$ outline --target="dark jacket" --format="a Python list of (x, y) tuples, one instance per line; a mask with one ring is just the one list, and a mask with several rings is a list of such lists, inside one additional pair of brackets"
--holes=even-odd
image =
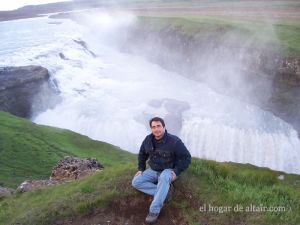
[(166, 130), (165, 133), (158, 148), (155, 149), (154, 140), (154, 135), (152, 134), (148, 135), (144, 140), (140, 148), (138, 159), (138, 169), (143, 172), (146, 168), (146, 161), (149, 159), (148, 163), (151, 169), (158, 171), (162, 171), (165, 169), (173, 169), (177, 176), (183, 171), (188, 168), (188, 167), (191, 162), (191, 156), (189, 152), (181, 140), (177, 136), (169, 134)]

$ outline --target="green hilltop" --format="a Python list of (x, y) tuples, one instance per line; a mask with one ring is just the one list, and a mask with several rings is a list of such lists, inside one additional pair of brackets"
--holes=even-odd
[[(83, 157), (95, 157), (105, 166), (104, 170), (86, 178), (51, 187), (36, 190), (0, 199), (0, 224), (55, 224), (58, 220), (63, 222), (59, 224), (70, 224), (64, 221), (73, 221), (71, 224), (81, 224), (84, 218), (95, 222), (95, 217), (113, 221), (132, 222), (129, 224), (141, 224), (140, 218), (144, 218), (147, 214), (139, 215), (141, 211), (146, 213), (149, 203), (143, 194), (137, 192), (131, 186), (131, 180), (136, 170), (136, 156), (110, 144), (92, 140), (86, 137), (67, 130), (37, 125), (27, 120), (16, 117), (0, 111), (0, 156), (1, 186), (15, 187), (26, 179), (39, 179), (48, 178), (52, 169), (60, 159), (67, 155)], [(190, 168), (174, 183), (175, 193), (172, 201), (165, 206), (165, 213), (160, 220), (167, 219), (175, 214), (181, 218), (180, 224), (265, 224), (284, 224), (295, 225), (300, 223), (300, 176), (237, 163), (222, 163), (194, 158)], [(252, 205), (265, 207), (265, 211), (245, 211)], [(277, 179), (279, 175), (284, 175), (284, 180)], [(233, 211), (238, 206), (240, 211)]]
[(177, 31), (194, 38), (199, 41), (206, 39), (209, 34), (211, 38), (223, 39), (231, 39), (231, 35), (239, 37), (234, 39), (232, 45), (242, 40), (248, 42), (253, 42), (253, 48), (257, 43), (269, 46), (270, 50), (275, 50), (284, 57), (300, 57), (300, 25), (299, 20), (300, 4), (298, 0), (275, 1), (270, 0), (262, 1), (245, 1), (219, 0), (209, 1), (193, 0), (185, 1), (181, 0), (171, 1), (148, 1), (138, 0), (132, 2), (134, 11), (144, 23), (143, 25), (148, 28), (159, 29), (159, 30), (166, 29)]
[(199, 42), (204, 41), (210, 36), (210, 38), (214, 38), (222, 44), (222, 41), (227, 40), (230, 45), (238, 45), (241, 40), (247, 41), (248, 43), (250, 40), (254, 47), (256, 42), (258, 49), (260, 45), (268, 47), (274, 51), (274, 50), (284, 57), (300, 57), (300, 23), (281, 20), (281, 21), (266, 22), (266, 21), (237, 20), (233, 18), (229, 18), (220, 16), (192, 15), (175, 15), (177, 14), (165, 16), (161, 15), (150, 16), (141, 15), (138, 17), (140, 22), (150, 30), (172, 30), (192, 38)]

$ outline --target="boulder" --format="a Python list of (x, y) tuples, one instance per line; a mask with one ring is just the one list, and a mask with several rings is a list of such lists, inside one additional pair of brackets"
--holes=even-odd
[[(40, 188), (56, 185), (63, 183), (67, 181), (75, 180), (92, 174), (105, 168), (94, 158), (80, 158), (76, 157), (66, 156), (63, 160), (59, 161), (58, 165), (53, 168), (52, 173), (50, 179), (46, 180), (27, 180), (20, 184), (16, 191), (19, 192), (25, 192)], [(0, 190), (0, 199), (1, 197), (1, 188)]]
[[(184, 111), (185, 111), (191, 108), (188, 102), (178, 100), (169, 98), (164, 98), (162, 99), (154, 99), (150, 100), (147, 104), (147, 109), (143, 112), (141, 112), (140, 116), (136, 117), (135, 120), (140, 123), (144, 125), (148, 123), (148, 119), (156, 116), (159, 114), (163, 117), (166, 124), (168, 124), (168, 132), (169, 132), (175, 135), (180, 135), (181, 129), (182, 129), (183, 119), (182, 115)], [(148, 129), (148, 124), (147, 126)]]
[(52, 170), (52, 174), (51, 175), (50, 180), (62, 181), (75, 180), (92, 174), (104, 168), (95, 158), (88, 158), (84, 159), (76, 157), (68, 156), (67, 156), (62, 160), (60, 161), (56, 167)]
[(26, 118), (30, 118), (33, 114), (33, 112), (42, 111), (56, 104), (58, 99), (55, 89), (49, 82), (49, 74), (47, 69), (40, 66), (23, 66), (21, 67), (0, 67), (0, 110), (5, 111), (17, 116)]

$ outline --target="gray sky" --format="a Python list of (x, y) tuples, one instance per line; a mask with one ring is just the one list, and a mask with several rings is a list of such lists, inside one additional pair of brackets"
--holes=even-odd
[(36, 5), (49, 3), (65, 1), (73, 1), (71, 0), (9, 0), (7, 1), (1, 1), (0, 6), (0, 11), (9, 10), (13, 10), (21, 7), (27, 5)]

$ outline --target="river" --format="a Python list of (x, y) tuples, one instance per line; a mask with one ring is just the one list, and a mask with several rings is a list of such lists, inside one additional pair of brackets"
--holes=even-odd
[(288, 124), (271, 113), (254, 106), (230, 97), (221, 95), (209, 88), (206, 84), (193, 81), (173, 72), (167, 71), (159, 66), (138, 56), (122, 52), (117, 47), (116, 43), (124, 30), (135, 22), (136, 18), (132, 15), (124, 13), (112, 16), (105, 13), (93, 17), (93, 21), (86, 21), (87, 27), (67, 19), (52, 19), (45, 17), (0, 22), (0, 66), (40, 65), (47, 68), (62, 100), (56, 107), (36, 115), (31, 119), (35, 123), (65, 128), (88, 136), (93, 139), (107, 142), (131, 152), (137, 153), (142, 140), (150, 131), (148, 127), (148, 120), (153, 116), (160, 116), (165, 118), (168, 131), (179, 136), (187, 146), (193, 156), (218, 161), (230, 161), (242, 163), (249, 163), (260, 166), (292, 173), (300, 173), (299, 163), (300, 159), (300, 142), (297, 136), (297, 132)]

